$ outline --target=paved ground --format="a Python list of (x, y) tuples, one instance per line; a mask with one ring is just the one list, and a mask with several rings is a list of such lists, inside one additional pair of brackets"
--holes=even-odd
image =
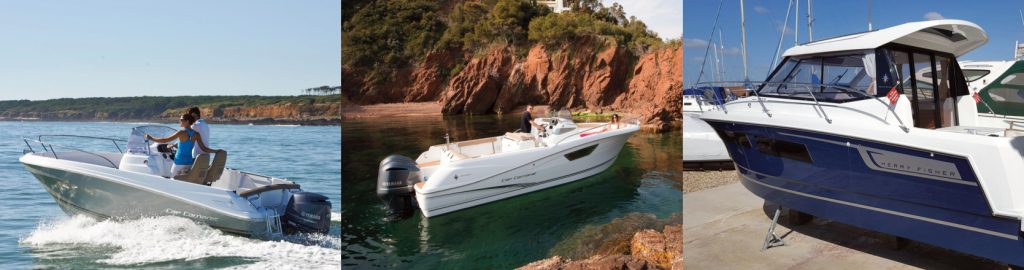
[(761, 247), (775, 208), (749, 192), (738, 182), (701, 191), (686, 193), (684, 197), (684, 260), (686, 269), (916, 269), (1006, 269), (1005, 265), (977, 257), (920, 243), (912, 242), (902, 249), (896, 250), (891, 237), (842, 224), (816, 218), (810, 223), (793, 227), (780, 225), (775, 230), (787, 242), (786, 246), (772, 248), (762, 252)]

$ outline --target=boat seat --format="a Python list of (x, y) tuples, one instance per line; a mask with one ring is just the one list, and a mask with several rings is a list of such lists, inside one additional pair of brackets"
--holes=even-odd
[(433, 160), (435, 161), (431, 161), (422, 163), (417, 163), (417, 167), (423, 168), (424, 167), (428, 167), (435, 166), (440, 164), (440, 160)]
[(518, 133), (512, 133), (510, 132), (505, 134), (505, 137), (513, 140), (520, 141), (533, 140), (534, 138), (532, 134), (530, 133), (522, 133), (516, 132)]
[(174, 179), (197, 184), (204, 184), (206, 174), (210, 166), (210, 159), (209, 154), (201, 154), (195, 159), (193, 164), (191, 168), (187, 173), (181, 175), (173, 176)]
[(226, 150), (215, 154), (215, 156), (204, 178), (203, 185), (209, 185), (214, 182), (220, 179), (222, 174), (225, 169), (227, 154)]

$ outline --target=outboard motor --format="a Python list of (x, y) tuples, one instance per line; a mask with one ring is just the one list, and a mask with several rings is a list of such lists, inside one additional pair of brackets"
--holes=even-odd
[(415, 161), (407, 157), (399, 155), (391, 155), (381, 161), (378, 173), (377, 190), (377, 194), (380, 199), (384, 201), (388, 211), (388, 220), (400, 220), (408, 217), (415, 211), (414, 202), (414, 186), (419, 180), (419, 169), (416, 165)]
[(306, 233), (318, 233), (325, 234), (329, 232), (331, 221), (331, 204), (327, 197), (313, 192), (298, 192), (292, 194), (286, 209), (283, 222), (285, 226), (285, 230), (289, 230), (288, 234), (295, 231)]

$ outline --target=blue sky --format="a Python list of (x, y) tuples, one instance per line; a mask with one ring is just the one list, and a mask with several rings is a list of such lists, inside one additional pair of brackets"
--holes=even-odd
[[(1024, 1), (951, 1), (873, 0), (871, 13), (873, 29), (878, 29), (898, 25), (903, 23), (937, 18), (960, 19), (976, 23), (988, 33), (989, 39), (987, 44), (957, 59), (960, 60), (1012, 60), (1015, 41), (1024, 41), (1024, 30), (1018, 10), (1024, 8)], [(745, 6), (749, 76), (751, 80), (763, 80), (769, 70), (779, 37), (781, 26), (785, 18), (788, 1), (778, 0), (746, 0)], [(685, 0), (684, 49), (684, 82), (688, 86), (695, 82), (700, 70), (701, 62), (715, 17), (719, 2), (710, 0)], [(812, 1), (813, 37), (817, 40), (851, 33), (867, 31), (868, 21), (868, 5), (866, 1)], [(719, 21), (726, 50), (726, 80), (742, 80), (741, 40), (739, 10), (739, 0), (725, 0)], [(800, 43), (807, 42), (806, 11), (806, 0), (800, 2)], [(782, 51), (793, 46), (793, 18), (791, 13), (787, 33), (782, 45)], [(713, 55), (709, 54), (702, 81), (711, 81)], [(718, 36), (716, 32), (715, 39), (717, 44)]]
[(646, 24), (648, 28), (657, 33), (663, 39), (679, 38), (683, 30), (682, 20), (683, 2), (679, 0), (601, 0), (605, 6), (610, 6), (616, 2), (622, 5), (624, 10), (628, 16), (635, 16)]
[(323, 85), (338, 85), (340, 80), (340, 2), (335, 0), (297, 1), (228, 0), (224, 1), (6, 1), (0, 2), (0, 100), (75, 97), (214, 95), (301, 95), (301, 89)]

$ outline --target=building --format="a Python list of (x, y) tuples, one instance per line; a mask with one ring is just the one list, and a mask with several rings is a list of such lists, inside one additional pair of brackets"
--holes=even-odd
[(545, 5), (549, 7), (556, 13), (560, 13), (569, 9), (567, 5), (564, 0), (535, 0), (536, 3)]

